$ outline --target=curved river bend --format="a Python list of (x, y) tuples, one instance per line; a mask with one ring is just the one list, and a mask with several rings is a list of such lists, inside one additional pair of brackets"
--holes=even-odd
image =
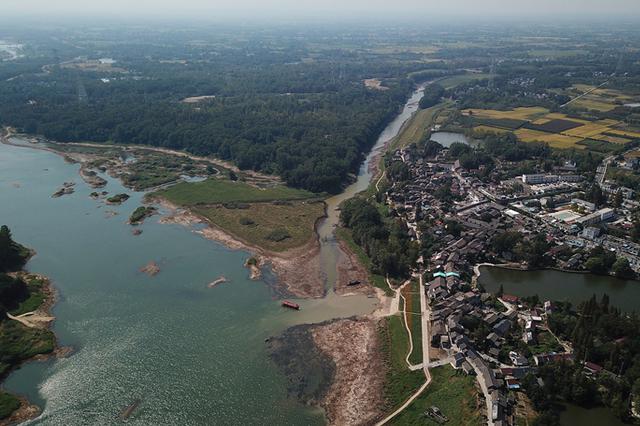
[[(126, 190), (119, 182), (106, 176), (110, 194), (126, 192), (132, 197), (121, 206), (108, 206), (88, 196), (93, 190), (81, 181), (77, 168), (53, 153), (0, 144), (0, 223), (9, 225), (16, 239), (39, 253), (28, 263), (28, 269), (51, 277), (59, 295), (52, 312), (57, 318), (53, 327), (62, 346), (71, 346), (77, 350), (70, 358), (28, 363), (7, 378), (5, 388), (25, 396), (45, 410), (32, 424), (60, 425), (119, 424), (118, 413), (138, 398), (142, 403), (127, 422), (134, 424), (224, 424), (233, 425), (268, 424), (311, 425), (324, 423), (323, 413), (299, 405), (287, 396), (286, 379), (270, 361), (263, 340), (294, 324), (371, 313), (376, 301), (363, 296), (339, 297), (330, 291), (325, 299), (302, 301), (302, 311), (295, 313), (282, 309), (263, 283), (250, 281), (243, 264), (249, 253), (231, 250), (203, 238), (184, 226), (159, 224), (157, 215), (144, 222), (142, 235), (133, 237), (126, 218), (142, 201), (143, 194)], [(421, 93), (419, 89), (413, 95), (398, 118), (385, 129), (360, 171), (358, 178), (345, 192), (328, 200), (328, 218), (318, 227), (322, 242), (321, 253), (330, 287), (335, 281), (335, 242), (331, 236), (338, 219), (337, 204), (366, 188), (372, 178), (368, 166), (376, 151), (392, 138), (416, 109)], [(53, 199), (51, 194), (68, 181), (77, 182), (76, 193)], [(153, 260), (159, 263), (161, 272), (153, 278), (139, 272), (140, 267)], [(223, 274), (231, 281), (212, 290), (206, 285)]]

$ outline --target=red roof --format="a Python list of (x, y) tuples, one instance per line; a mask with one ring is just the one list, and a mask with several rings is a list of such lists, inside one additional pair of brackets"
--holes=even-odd
[(510, 303), (517, 303), (519, 300), (520, 299), (516, 296), (510, 295), (503, 295), (502, 298), (505, 302)]
[(590, 362), (586, 362), (585, 365), (586, 368), (596, 373), (602, 371), (604, 368), (594, 363)]

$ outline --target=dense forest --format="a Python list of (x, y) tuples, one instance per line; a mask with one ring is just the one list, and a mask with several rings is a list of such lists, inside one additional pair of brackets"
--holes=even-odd
[[(112, 34), (95, 36), (106, 39), (97, 54), (91, 41), (76, 42), (77, 48), (55, 45), (48, 51), (49, 39), (35, 41), (33, 45), (40, 48), (31, 56), (0, 65), (0, 90), (0, 123), (59, 142), (87, 141), (150, 145), (185, 150), (200, 155), (211, 155), (234, 162), (240, 167), (280, 175), (289, 185), (317, 192), (338, 192), (359, 165), (383, 128), (398, 112), (410, 93), (415, 82), (407, 76), (425, 66), (408, 58), (400, 62), (396, 56), (353, 52), (342, 49), (314, 51), (307, 47), (308, 42), (293, 42), (290, 34), (275, 35), (272, 42), (227, 38), (222, 42), (214, 31), (197, 34), (206, 40), (197, 45), (177, 32), (170, 37), (164, 34), (165, 50), (157, 50), (154, 40), (127, 42)], [(378, 77), (382, 82), (383, 89), (365, 87), (364, 79)], [(183, 103), (188, 98), (206, 97)], [(109, 57), (106, 65), (98, 59)]]
[(4, 224), (0, 229), (0, 272), (9, 272), (21, 269), (30, 255), (29, 250), (14, 241), (12, 237), (10, 229)]
[(341, 207), (340, 219), (343, 225), (351, 230), (354, 240), (365, 252), (371, 260), (372, 266), (372, 272), (384, 276), (389, 276), (397, 278), (407, 278), (419, 255), (419, 247), (417, 243), (411, 241), (404, 222), (396, 218), (383, 216), (374, 204), (364, 199), (357, 197), (345, 202)]
[[(636, 404), (640, 395), (640, 321), (636, 314), (627, 315), (609, 304), (609, 297), (605, 294), (599, 302), (593, 295), (588, 301), (581, 303), (575, 311), (569, 303), (556, 303), (553, 314), (549, 318), (549, 326), (553, 332), (572, 343), (575, 353), (575, 363), (552, 363), (541, 367), (539, 373), (544, 382), (544, 387), (540, 386), (533, 376), (526, 379), (523, 384), (536, 409), (542, 413), (535, 424), (544, 425), (557, 425), (560, 408), (559, 401), (568, 401), (586, 407), (605, 405), (612, 408), (614, 413), (623, 420), (629, 420), (629, 402)], [(602, 368), (595, 374), (585, 374), (583, 362), (589, 362), (592, 369)]]

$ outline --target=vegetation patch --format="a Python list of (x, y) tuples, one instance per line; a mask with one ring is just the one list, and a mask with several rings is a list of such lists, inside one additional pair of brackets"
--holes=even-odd
[(212, 223), (244, 241), (248, 243), (268, 250), (281, 251), (301, 246), (310, 241), (314, 236), (314, 229), (317, 219), (324, 215), (324, 203), (315, 201), (299, 201), (290, 203), (257, 203), (247, 204), (240, 214), (236, 209), (229, 208), (223, 205), (200, 206), (193, 208), (196, 213), (208, 219)]
[(15, 396), (0, 390), (0, 420), (8, 417), (16, 410), (20, 407), (20, 400)]
[(430, 407), (437, 407), (449, 420), (447, 424), (459, 426), (479, 426), (487, 423), (483, 422), (482, 410), (485, 402), (479, 403), (477, 391), (475, 387), (475, 378), (466, 374), (460, 370), (456, 370), (448, 365), (431, 370), (432, 382), (422, 394), (408, 407), (389, 423), (396, 425), (437, 424), (429, 420), (424, 414)]
[(131, 224), (139, 224), (143, 222), (147, 217), (151, 216), (156, 213), (157, 209), (154, 207), (140, 206), (130, 215), (129, 222)]
[(530, 124), (526, 125), (527, 128), (533, 130), (550, 133), (560, 133), (564, 132), (568, 130), (574, 129), (583, 125), (582, 123), (578, 123), (570, 120), (558, 119), (553, 119), (542, 124)]
[(172, 203), (182, 206), (189, 206), (238, 202), (242, 203), (261, 202), (280, 200), (297, 200), (313, 198), (318, 196), (305, 190), (294, 189), (283, 185), (261, 188), (242, 182), (218, 179), (209, 179), (205, 181), (193, 183), (182, 182), (154, 194), (166, 199)]
[(384, 388), (386, 411), (391, 412), (407, 400), (426, 380), (422, 370), (414, 371), (410, 371), (407, 366), (405, 358), (409, 350), (408, 337), (400, 316), (396, 316), (386, 317), (379, 329), (382, 344), (381, 352), (387, 367), (387, 375)]

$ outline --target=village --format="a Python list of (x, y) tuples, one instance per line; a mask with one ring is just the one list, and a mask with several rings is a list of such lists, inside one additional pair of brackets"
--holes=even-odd
[[(476, 377), (485, 402), (487, 424), (497, 426), (514, 424), (519, 410), (527, 409), (521, 393), (522, 381), (529, 374), (536, 375), (538, 368), (550, 362), (577, 362), (571, 343), (560, 339), (549, 329), (548, 318), (554, 309), (553, 301), (524, 300), (512, 295), (487, 293), (478, 282), (479, 266), (497, 264), (511, 268), (526, 268), (526, 261), (515, 262), (511, 251), (496, 252), (494, 242), (499, 235), (511, 232), (532, 240), (543, 234), (547, 249), (542, 254), (544, 265), (566, 270), (584, 270), (588, 251), (600, 246), (625, 258), (634, 272), (640, 271), (640, 246), (628, 239), (601, 234), (600, 225), (604, 223), (614, 227), (630, 227), (632, 221), (631, 212), (639, 204), (631, 199), (633, 191), (606, 183), (604, 176), (613, 159), (608, 157), (598, 171), (597, 179), (604, 193), (619, 194), (617, 206), (597, 208), (595, 204), (584, 199), (583, 177), (576, 172), (576, 165), (568, 162), (551, 173), (525, 175), (495, 184), (486, 184), (447, 156), (447, 148), (427, 160), (412, 146), (395, 152), (389, 161), (405, 164), (411, 178), (393, 182), (385, 195), (391, 213), (403, 219), (412, 238), (421, 242), (425, 229), (419, 224), (429, 222), (429, 232), (438, 239), (435, 250), (429, 259), (419, 258), (421, 286), (429, 304), (422, 312), (423, 318), (423, 338), (430, 343), (429, 353), (431, 365), (449, 361), (454, 368)], [(611, 373), (595, 363), (581, 361), (585, 377)], [(637, 158), (631, 158), (628, 168), (637, 165)], [(544, 381), (538, 376), (538, 385), (544, 387)]]

